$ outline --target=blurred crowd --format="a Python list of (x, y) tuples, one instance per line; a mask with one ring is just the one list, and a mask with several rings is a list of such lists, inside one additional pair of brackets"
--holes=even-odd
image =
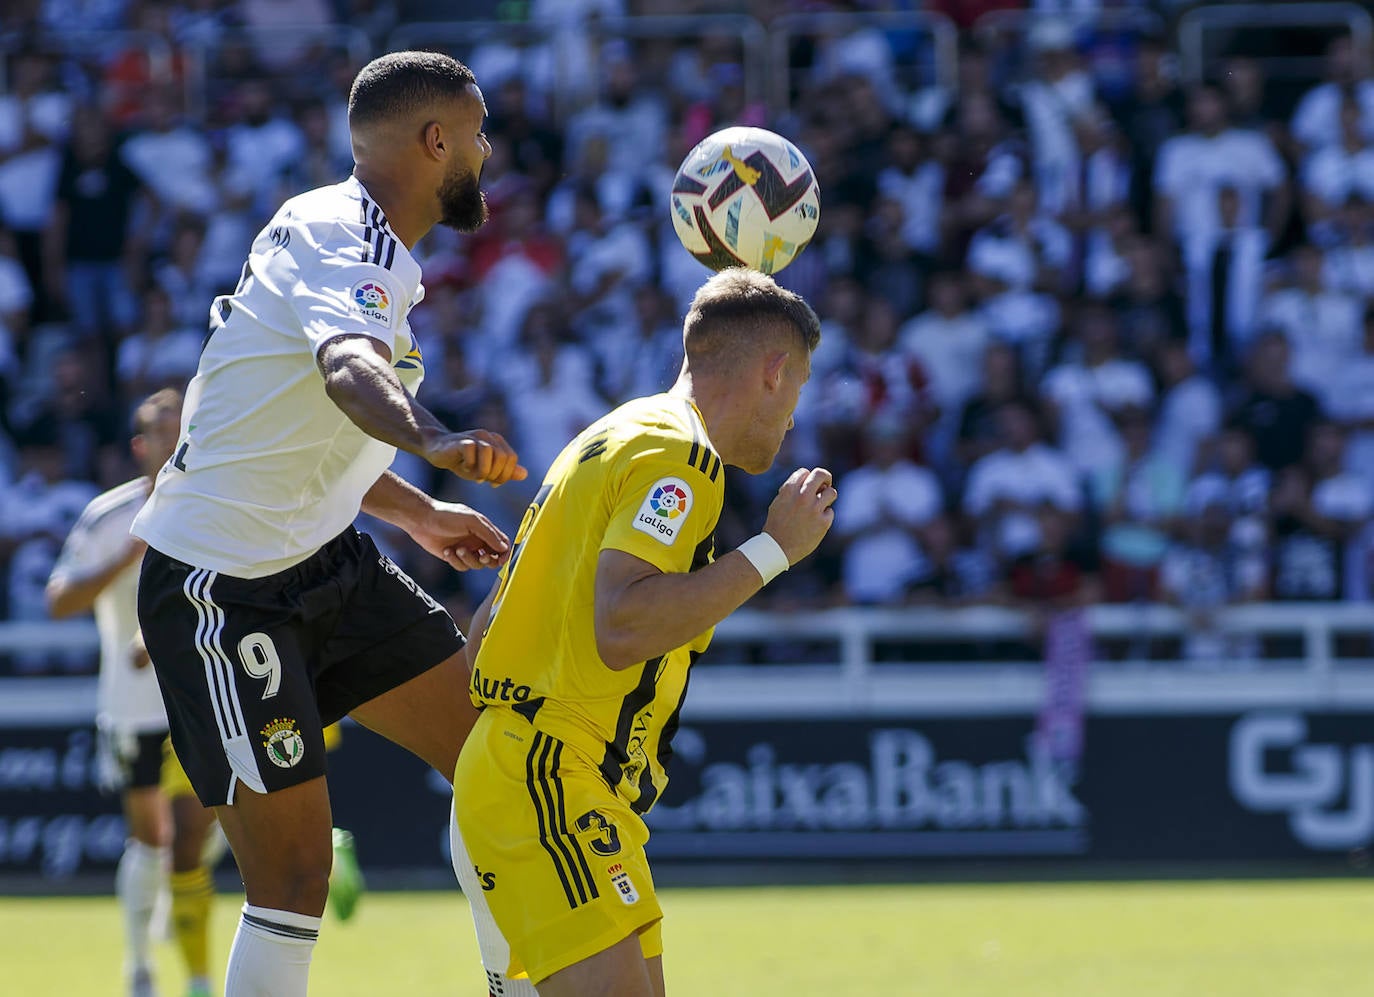
[[(1328, 38), (1321, 78), (1275, 87), (1261, 57), (1225, 55), (1205, 83), (1184, 85), (1171, 36), (1098, 27), (1092, 2), (1031, 4), (1063, 11), (994, 46), (967, 30), (959, 36), (957, 86), (911, 71), (931, 54), (915, 34), (871, 28), (823, 30), (791, 45), (788, 109), (770, 109), (749, 92), (740, 35), (724, 29), (649, 39), (597, 33), (598, 18), (681, 11), (783, 13), (881, 5), (776, 2), (762, 5), (531, 0), (487, 12), (544, 29), (438, 42), (473, 67), (486, 95), (493, 152), (483, 176), (492, 222), (474, 237), (437, 231), (418, 248), (428, 294), (411, 317), (427, 358), (422, 400), (451, 425), (503, 431), (533, 472), (530, 488), (474, 489), (403, 460), (400, 470), (435, 493), (475, 504), (512, 531), (539, 476), (568, 439), (616, 402), (669, 387), (680, 365), (680, 315), (706, 273), (675, 241), (665, 200), (677, 162), (705, 134), (732, 123), (765, 125), (790, 136), (806, 153), (820, 181), (823, 214), (815, 242), (779, 279), (814, 303), (825, 331), (795, 425), (773, 473), (731, 476), (718, 550), (755, 532), (781, 479), (798, 464), (830, 466), (840, 494), (832, 536), (813, 561), (776, 582), (759, 600), (777, 606), (1171, 601), (1198, 620), (1185, 652), (1201, 660), (1235, 651), (1205, 623), (1216, 607), (1249, 600), (1364, 600), (1374, 556), (1374, 86), (1369, 57), (1342, 34)], [(361, 27), (376, 52), (410, 7), (382, 0), (18, 0), (0, 12), (0, 519), (0, 579), (6, 618), (42, 619), (42, 587), (61, 539), (88, 499), (134, 473), (127, 457), (128, 412), (147, 393), (193, 374), (213, 295), (233, 288), (252, 237), (283, 198), (349, 174), (346, 93), (361, 54), (299, 25)], [(490, 579), (454, 576), (389, 537), (406, 566), (465, 613)], [(965, 29), (978, 12), (1021, 3), (928, 3)], [(80, 45), (43, 42), (79, 21)], [(1166, 26), (1181, 4), (1150, 4)]]

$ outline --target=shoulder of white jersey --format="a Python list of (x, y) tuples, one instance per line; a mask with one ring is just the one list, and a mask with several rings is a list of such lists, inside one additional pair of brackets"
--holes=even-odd
[(347, 181), (340, 184), (315, 189), (296, 196), (283, 204), (278, 216), (306, 230), (310, 244), (324, 257), (336, 257), (347, 262), (373, 264), (389, 270), (410, 255), (396, 237), (380, 207), (355, 183)]
[(72, 529), (77, 530), (91, 530), (108, 517), (133, 506), (141, 507), (148, 495), (147, 479), (139, 477), (101, 493), (88, 503)]

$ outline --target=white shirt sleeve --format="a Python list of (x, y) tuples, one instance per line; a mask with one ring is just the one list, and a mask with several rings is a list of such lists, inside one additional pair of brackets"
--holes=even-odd
[[(384, 343), (390, 350), (408, 309), (401, 280), (385, 267), (373, 262), (358, 262), (366, 250), (372, 249), (378, 240), (375, 230), (373, 241), (365, 240), (363, 226), (337, 224), (330, 238), (321, 246), (305, 248), (295, 254), (298, 270), (289, 294), (289, 301), (299, 318), (313, 353), (317, 354), (325, 342), (342, 335), (365, 335)], [(383, 232), (380, 237), (382, 249), (376, 254), (383, 259), (392, 239)]]
[[(110, 521), (91, 516), (89, 507), (77, 521), (68, 535), (51, 572), (51, 579), (62, 581), (90, 576), (115, 563), (123, 554), (131, 538), (125, 531), (122, 535), (107, 526)], [(128, 522), (125, 518), (115, 517), (121, 522)]]

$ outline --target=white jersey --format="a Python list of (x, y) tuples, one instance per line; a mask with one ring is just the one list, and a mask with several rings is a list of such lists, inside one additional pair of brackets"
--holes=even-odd
[[(152, 667), (134, 668), (130, 647), (139, 627), (136, 609), (138, 565), (136, 561), (118, 573), (94, 600), (94, 613), (100, 641), (97, 722), (100, 727), (122, 733), (141, 733), (167, 730), (167, 721), (158, 684)], [(124, 556), (131, 542), (130, 525), (150, 493), (148, 479), (140, 477), (99, 495), (89, 503), (69, 533), (51, 575), (59, 581), (87, 578), (104, 570)]]
[(408, 323), (408, 312), (422, 297), (421, 270), (362, 185), (353, 177), (338, 185), (317, 189), (288, 200), (256, 238), (236, 292), (213, 302), (210, 334), (186, 394), (178, 449), (159, 475), (153, 495), (135, 521), (132, 531), (161, 553), (189, 564), (243, 578), (264, 577), (303, 561), (349, 525), (358, 514), (363, 497), (394, 460), (395, 448), (367, 436), (327, 397), (315, 357), (324, 342), (343, 334), (365, 334), (387, 345), (400, 381), (413, 394), (423, 377), (423, 360)]

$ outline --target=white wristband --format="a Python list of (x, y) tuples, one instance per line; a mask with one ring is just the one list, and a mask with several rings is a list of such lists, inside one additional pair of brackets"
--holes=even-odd
[(745, 556), (761, 576), (765, 585), (790, 568), (789, 559), (781, 547), (773, 537), (764, 531), (745, 541), (736, 549)]

